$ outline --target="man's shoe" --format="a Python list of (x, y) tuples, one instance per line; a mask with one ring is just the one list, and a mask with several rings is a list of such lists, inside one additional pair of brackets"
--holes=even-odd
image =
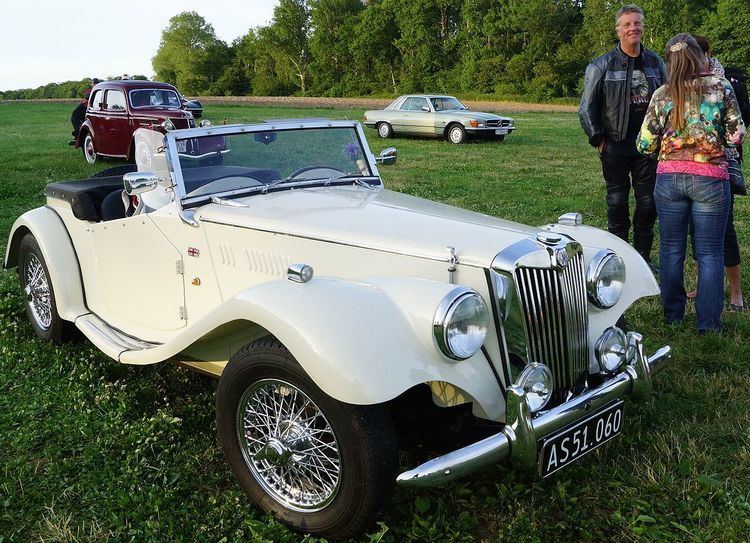
[(75, 140), (69, 140), (68, 143), (69, 146), (75, 146), (76, 142)]

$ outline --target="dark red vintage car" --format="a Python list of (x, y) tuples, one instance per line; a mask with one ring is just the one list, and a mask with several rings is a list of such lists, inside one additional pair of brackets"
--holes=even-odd
[(139, 128), (150, 128), (165, 131), (177, 128), (195, 127), (195, 120), (190, 112), (184, 110), (180, 94), (174, 86), (165, 83), (136, 80), (119, 80), (99, 83), (92, 89), (88, 104), (85, 121), (81, 127), (74, 146), (82, 148), (86, 162), (95, 163), (98, 156), (128, 159), (133, 162), (135, 151), (134, 132)]

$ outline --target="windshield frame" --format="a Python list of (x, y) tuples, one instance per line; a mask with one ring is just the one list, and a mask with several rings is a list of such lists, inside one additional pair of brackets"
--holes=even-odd
[[(447, 95), (434, 95), (429, 98), (430, 105), (433, 111), (439, 111), (450, 112), (465, 111), (469, 108), (464, 104), (457, 98), (453, 96)], [(454, 100), (462, 107), (459, 109), (437, 109), (433, 100), (447, 100)]]
[(240, 191), (232, 190), (190, 197), (186, 195), (184, 179), (177, 149), (177, 142), (197, 137), (248, 134), (259, 132), (337, 128), (353, 128), (363, 152), (363, 157), (368, 163), (372, 176), (362, 176), (362, 179), (373, 180), (372, 187), (378, 189), (383, 187), (382, 180), (376, 165), (375, 158), (368, 145), (361, 124), (355, 121), (311, 120), (288, 119), (266, 123), (226, 125), (183, 129), (167, 132), (165, 137), (168, 166), (173, 179), (176, 198), (183, 209), (192, 208), (210, 202), (211, 197), (218, 197), (247, 196), (288, 190), (301, 187), (344, 185), (355, 185), (357, 176), (345, 176), (340, 183), (327, 178), (317, 179), (301, 179), (297, 182), (282, 183), (271, 188), (265, 186), (249, 187)]
[[(132, 88), (128, 92), (128, 101), (130, 108), (134, 110), (154, 109), (183, 110), (182, 99), (180, 93), (174, 89), (169, 88), (151, 87)], [(133, 93), (147, 91), (151, 92), (156, 91), (166, 91), (175, 93), (178, 99), (179, 104), (178, 106), (162, 105), (151, 105), (151, 104), (140, 106), (133, 105), (132, 97)]]

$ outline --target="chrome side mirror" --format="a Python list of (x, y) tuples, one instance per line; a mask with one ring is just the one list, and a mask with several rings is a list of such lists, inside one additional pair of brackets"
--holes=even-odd
[(154, 172), (132, 172), (124, 174), (123, 180), (125, 192), (129, 195), (135, 195), (149, 192), (155, 189), (159, 186), (171, 186), (171, 181), (167, 178), (158, 177)]
[(390, 165), (395, 163), (397, 159), (397, 149), (393, 147), (390, 147), (385, 149), (381, 152), (379, 156), (375, 157), (376, 164)]

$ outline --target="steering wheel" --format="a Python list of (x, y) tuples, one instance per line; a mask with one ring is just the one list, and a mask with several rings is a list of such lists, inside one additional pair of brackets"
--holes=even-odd
[(343, 175), (346, 173), (341, 170), (328, 166), (308, 166), (296, 170), (287, 177), (290, 179), (298, 178), (303, 173), (315, 172), (316, 174), (304, 176), (308, 178), (325, 177), (336, 177), (340, 174)]

